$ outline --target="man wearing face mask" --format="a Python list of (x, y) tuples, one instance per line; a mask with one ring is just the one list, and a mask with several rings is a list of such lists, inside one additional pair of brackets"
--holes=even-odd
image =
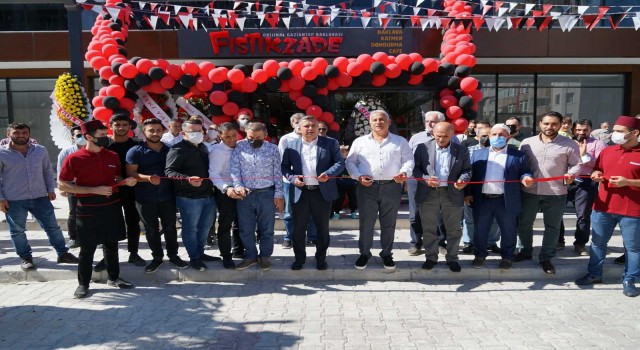
[(594, 182), (601, 183), (594, 203), (592, 217), (592, 233), (589, 262), (586, 275), (574, 282), (578, 285), (585, 285), (602, 283), (602, 278), (604, 262), (607, 252), (607, 246), (616, 226), (620, 227), (626, 254), (626, 263), (623, 278), (623, 295), (630, 297), (636, 297), (640, 295), (640, 290), (635, 285), (636, 280), (640, 277), (640, 147), (638, 140), (640, 133), (640, 119), (627, 116), (620, 116), (614, 125), (611, 139), (616, 145), (604, 149), (596, 161), (591, 177)]
[(505, 125), (510, 129), (510, 136), (508, 144), (518, 148), (523, 140), (528, 136), (523, 132), (521, 119), (518, 117), (510, 117), (505, 121)]
[(465, 202), (473, 205), (473, 219), (475, 231), (473, 236), (475, 258), (472, 263), (473, 268), (483, 268), (487, 255), (487, 239), (492, 226), (497, 221), (501, 235), (501, 247), (499, 252), (502, 258), (498, 268), (505, 270), (510, 269), (514, 258), (517, 238), (516, 225), (516, 220), (521, 210), (521, 194), (519, 181), (526, 187), (530, 187), (533, 183), (532, 175), (529, 170), (526, 155), (522, 152), (507, 146), (510, 135), (510, 129), (503, 124), (496, 124), (491, 128), (489, 142), (490, 146), (474, 151), (471, 159), (472, 171), (471, 182), (487, 182), (483, 184), (470, 184), (465, 191)]
[[(273, 240), (276, 208), (279, 212), (285, 209), (282, 188), (281, 157), (277, 147), (273, 144), (264, 141), (267, 135), (266, 127), (263, 123), (253, 122), (246, 125), (247, 139), (238, 142), (231, 155), (230, 165), (235, 193), (242, 199), (237, 203), (237, 209), (239, 213), (239, 233), (245, 248), (244, 260), (237, 266), (237, 270), (243, 270), (259, 263), (261, 270), (266, 271), (272, 268), (271, 258), (273, 251)], [(256, 226), (260, 234), (259, 244), (260, 248), (259, 255), (256, 247)]]
[(463, 141), (469, 138), (473, 138), (476, 137), (476, 121), (474, 120), (470, 120), (468, 124), (468, 126), (466, 132), (461, 134), (456, 135), (456, 137), (459, 141)]
[(208, 232), (213, 224), (216, 213), (216, 207), (212, 182), (208, 178), (209, 163), (208, 150), (203, 143), (204, 135), (201, 121), (189, 119), (182, 124), (183, 141), (172, 147), (167, 154), (165, 172), (168, 177), (182, 178), (174, 182), (177, 206), (182, 218), (182, 240), (190, 258), (189, 265), (200, 272), (208, 269), (203, 261), (213, 261), (221, 259), (204, 254), (205, 246)]
[[(68, 233), (70, 239), (67, 244), (67, 248), (75, 248), (79, 247), (77, 243), (77, 234), (76, 217), (75, 213), (76, 211), (77, 199), (71, 194), (65, 192), (61, 192), (61, 196), (66, 196), (68, 200), (69, 212), (67, 222)], [(86, 145), (86, 140), (82, 134), (80, 126), (75, 126), (71, 128), (71, 137), (74, 145), (63, 150), (58, 154), (57, 169), (59, 174), (65, 159), (70, 155)]]
[(487, 121), (481, 120), (476, 122), (475, 133), (475, 137), (470, 137), (465, 140), (461, 142), (461, 145), (467, 148), (479, 144), (480, 140), (479, 132), (483, 129), (491, 129), (491, 124)]
[(80, 247), (78, 270), (78, 279), (79, 285), (73, 295), (77, 298), (83, 298), (87, 297), (92, 273), (91, 268), (95, 251), (98, 245), (102, 244), (108, 278), (107, 285), (124, 289), (134, 288), (132, 284), (119, 277), (118, 241), (124, 239), (126, 235), (125, 223), (119, 198), (119, 189), (124, 185), (130, 187), (135, 186), (136, 182), (134, 178), (122, 178), (120, 169), (121, 165), (117, 154), (106, 149), (109, 143), (106, 127), (99, 120), (92, 120), (81, 125), (82, 132), (87, 141), (87, 145), (83, 148), (67, 157), (62, 167), (59, 177), (59, 190), (72, 194), (77, 198), (77, 218), (78, 240)]
[[(583, 177), (578, 179), (572, 184), (568, 186), (568, 197), (573, 197), (577, 220), (575, 233), (574, 250), (578, 255), (589, 255), (585, 245), (589, 242), (589, 238), (591, 227), (591, 214), (593, 201), (597, 192), (598, 183), (593, 182), (589, 177)], [(606, 147), (602, 141), (589, 136), (591, 132), (591, 121), (587, 119), (583, 119), (576, 121), (573, 130), (574, 140), (578, 143), (581, 159), (583, 163), (580, 174), (582, 176), (590, 176), (593, 171), (593, 167), (602, 150)], [(565, 230), (564, 223), (562, 223), (558, 244), (558, 249), (564, 248), (565, 242), (564, 236)]]
[(241, 109), (238, 113), (236, 119), (239, 127), (238, 132), (238, 140), (241, 140), (246, 138), (246, 127), (251, 120), (253, 116), (253, 114), (250, 110), (246, 109)]

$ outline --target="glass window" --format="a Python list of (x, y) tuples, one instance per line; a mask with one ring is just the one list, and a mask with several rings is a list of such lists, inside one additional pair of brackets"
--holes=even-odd
[(496, 102), (497, 116), (497, 121), (495, 118), (489, 119), (492, 123), (496, 122), (501, 123), (514, 116), (521, 118), (524, 129), (533, 127), (534, 118), (533, 113), (533, 101), (534, 97), (533, 90), (528, 87), (534, 86), (534, 75), (508, 75), (499, 75), (497, 89), (498, 98)]
[(479, 80), (482, 84), (482, 88), (483, 98), (478, 102), (477, 119), (480, 120), (486, 120), (492, 123), (495, 121), (496, 105), (496, 75), (474, 75), (475, 78)]
[(0, 128), (7, 127), (9, 123), (8, 102), (7, 94), (6, 89), (6, 80), (0, 78)]

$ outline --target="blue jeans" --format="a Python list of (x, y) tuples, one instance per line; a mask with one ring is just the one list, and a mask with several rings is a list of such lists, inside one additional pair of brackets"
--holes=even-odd
[(216, 206), (214, 196), (203, 198), (190, 198), (177, 196), (176, 203), (181, 216), (182, 224), (182, 240), (191, 261), (201, 260), (201, 256), (204, 252), (204, 248), (209, 230), (213, 224), (216, 213)]
[(590, 256), (588, 267), (589, 274), (594, 277), (601, 277), (603, 274), (603, 267), (607, 250), (607, 245), (614, 231), (616, 225), (619, 225), (621, 232), (626, 252), (626, 258), (625, 271), (622, 280), (634, 283), (640, 275), (640, 218), (611, 214), (594, 210), (591, 215), (592, 235), (591, 239)]
[[(284, 215), (283, 219), (285, 228), (285, 235), (284, 239), (291, 242), (291, 237), (293, 230), (292, 206), (289, 200), (290, 200), (289, 191), (291, 184), (287, 182), (283, 182), (284, 199), (285, 203)], [(317, 231), (316, 226), (311, 215), (308, 219), (307, 230), (307, 240), (316, 240), (317, 236)]]
[[(469, 243), (473, 243), (473, 239), (475, 230), (473, 215), (473, 208), (465, 204), (463, 208), (463, 235), (462, 240), (465, 244)], [(496, 220), (493, 220), (489, 233), (488, 237), (487, 246), (495, 245), (500, 240), (501, 232)]]
[(56, 251), (59, 256), (69, 251), (66, 247), (63, 234), (56, 220), (53, 206), (47, 196), (34, 199), (9, 201), (9, 206), (6, 217), (12, 241), (18, 255), (22, 258), (30, 258), (32, 255), (32, 250), (28, 242), (25, 231), (26, 223), (28, 212), (31, 212), (38, 223), (45, 231), (51, 245)]
[(240, 237), (245, 248), (244, 259), (253, 259), (257, 258), (258, 254), (256, 246), (256, 225), (261, 235), (259, 244), (260, 248), (260, 257), (269, 257), (272, 255), (274, 246), (274, 230), (275, 220), (274, 189), (255, 192), (250, 192), (246, 198), (237, 202), (237, 206), (239, 230)]

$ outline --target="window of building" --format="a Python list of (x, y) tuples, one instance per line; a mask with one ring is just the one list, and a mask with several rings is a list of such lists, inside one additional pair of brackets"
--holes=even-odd
[(556, 105), (559, 105), (560, 103), (560, 94), (556, 94), (555, 97), (555, 99), (554, 100)]
[(575, 94), (573, 93), (567, 93), (565, 98), (565, 102), (568, 103), (572, 103), (574, 102), (574, 98)]
[(0, 79), (0, 128), (8, 127), (9, 121), (9, 111), (7, 91), (7, 85), (6, 87), (7, 81), (4, 79)]

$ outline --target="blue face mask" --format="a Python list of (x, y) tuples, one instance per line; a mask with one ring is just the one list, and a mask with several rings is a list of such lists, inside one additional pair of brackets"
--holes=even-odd
[(507, 140), (505, 137), (501, 136), (496, 136), (498, 137), (490, 137), (490, 139), (489, 139), (491, 147), (498, 148), (502, 148), (506, 146), (507, 144)]

